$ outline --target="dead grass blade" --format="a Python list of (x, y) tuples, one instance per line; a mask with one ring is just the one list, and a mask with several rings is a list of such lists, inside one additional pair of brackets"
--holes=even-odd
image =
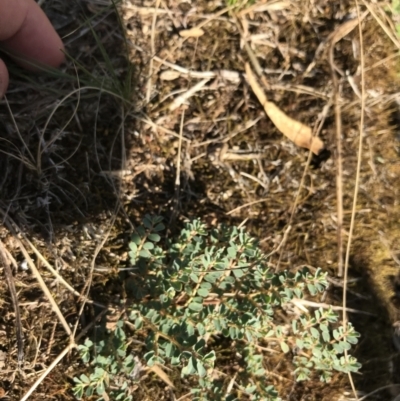
[(340, 92), (340, 87), (337, 75), (337, 71), (340, 75), (344, 76), (344, 72), (337, 67), (334, 61), (334, 57), (333, 53), (335, 44), (342, 39), (358, 25), (361, 30), (361, 21), (368, 15), (369, 11), (365, 11), (362, 15), (358, 14), (358, 18), (353, 19), (342, 24), (333, 32), (329, 36), (327, 41), (329, 43), (328, 58), (331, 69), (333, 88), (333, 94), (335, 110), (336, 146), (336, 157), (337, 173), (336, 177), (337, 199), (337, 231), (338, 253), (338, 276), (343, 277), (343, 203), (343, 181), (342, 139), (342, 122), (341, 115)]
[(335, 42), (332, 42), (329, 49), (329, 54), (328, 58), (330, 66), (332, 79), (333, 93), (335, 118), (336, 162), (336, 180), (337, 214), (337, 228), (338, 260), (338, 277), (342, 277), (343, 273), (343, 238), (342, 234), (343, 226), (343, 169), (342, 152), (342, 121), (341, 116), (340, 93), (339, 81), (337, 75), (338, 68), (336, 66), (334, 60), (333, 51)]
[(343, 311), (343, 313), (349, 312), (354, 313), (361, 314), (369, 316), (375, 316), (376, 318), (376, 314), (356, 309), (343, 307), (341, 306), (332, 306), (331, 304), (315, 302), (302, 299), (294, 298), (289, 302), (296, 306), (303, 310), (306, 314), (310, 312), (305, 308), (303, 309), (303, 307), (308, 306), (314, 308), (330, 309), (332, 310)]
[(148, 369), (149, 372), (153, 372), (155, 374), (164, 382), (170, 387), (175, 390), (175, 386), (174, 385), (167, 374), (164, 372), (160, 365), (156, 364), (154, 365)]
[(169, 110), (173, 111), (182, 105), (187, 100), (194, 95), (194, 94), (202, 89), (210, 79), (211, 78), (206, 78), (199, 82), (180, 96), (173, 101), (169, 106)]
[[(351, 217), (348, 240), (347, 244), (344, 267), (343, 294), (343, 326), (346, 327), (347, 321), (346, 307), (347, 303), (347, 286), (349, 262), (352, 239), (354, 229), (358, 194), (360, 182), (361, 163), (362, 161), (364, 119), (365, 115), (365, 74), (364, 67), (365, 63), (364, 56), (364, 49), (363, 36), (361, 24), (362, 17), (359, 10), (358, 0), (356, 0), (356, 4), (358, 20), (360, 44), (361, 49), (360, 54), (361, 78), (361, 107), (359, 135), (359, 143), (357, 159), (356, 177), (355, 182)], [(357, 393), (354, 384), (351, 374), (349, 371), (349, 378), (354, 395), (358, 399)], [(349, 357), (346, 348), (344, 354), (346, 359)]]
[(279, 131), (298, 146), (311, 150), (314, 154), (318, 155), (323, 149), (324, 145), (321, 139), (313, 136), (311, 128), (300, 122), (288, 116), (272, 102), (269, 102), (261, 87), (258, 83), (250, 67), (249, 63), (246, 63), (245, 68), (247, 79), (255, 95), (263, 106), (266, 113)]
[(15, 316), (15, 323), (17, 340), (18, 356), (18, 365), (21, 366), (23, 362), (24, 358), (24, 350), (23, 333), (20, 312), (16, 290), (13, 276), (9, 261), (7, 256), (7, 252), (5, 247), (0, 239), (0, 259), (2, 262), (6, 279), (9, 289), (14, 310)]

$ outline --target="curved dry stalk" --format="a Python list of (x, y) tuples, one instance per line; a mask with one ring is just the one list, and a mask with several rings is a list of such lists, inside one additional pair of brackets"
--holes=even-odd
[(342, 135), (341, 105), (340, 98), (340, 86), (337, 74), (344, 75), (340, 68), (335, 65), (333, 52), (335, 44), (345, 37), (347, 35), (358, 25), (360, 26), (362, 20), (367, 16), (368, 12), (364, 12), (361, 16), (358, 10), (358, 17), (351, 20), (347, 21), (336, 28), (329, 36), (327, 40), (328, 44), (328, 60), (330, 65), (332, 78), (334, 104), (335, 110), (336, 152), (336, 176), (337, 210), (337, 231), (338, 253), (338, 276), (342, 278), (343, 272), (343, 189), (343, 171), (342, 148), (342, 143), (341, 139)]
[[(347, 286), (350, 252), (355, 221), (357, 202), (358, 193), (360, 181), (361, 164), (362, 160), (363, 134), (365, 111), (365, 74), (364, 67), (365, 63), (364, 56), (364, 50), (363, 37), (360, 12), (358, 2), (358, 0), (356, 0), (357, 15), (359, 22), (360, 54), (361, 78), (361, 106), (360, 123), (359, 142), (357, 160), (356, 175), (353, 199), (352, 211), (345, 257), (343, 285), (343, 326), (346, 327), (347, 321), (346, 307), (347, 303)], [(357, 394), (351, 374), (349, 371), (349, 378), (356, 400), (358, 400)], [(345, 351), (345, 357), (347, 360), (348, 354), (346, 348)]]
[[(41, 172), (40, 166), (41, 168), (40, 158), (41, 154), (44, 150), (41, 149), (41, 141), (46, 130), (51, 120), (55, 113), (58, 109), (65, 101), (76, 93), (85, 90), (95, 90), (103, 92), (111, 95), (120, 100), (125, 101), (122, 96), (116, 94), (109, 90), (92, 86), (86, 86), (84, 87), (80, 87), (72, 91), (61, 99), (54, 108), (47, 119), (45, 124), (42, 130), (42, 134), (40, 138), (38, 149), (37, 158), (36, 162), (38, 171)], [(53, 140), (49, 144), (55, 141)]]

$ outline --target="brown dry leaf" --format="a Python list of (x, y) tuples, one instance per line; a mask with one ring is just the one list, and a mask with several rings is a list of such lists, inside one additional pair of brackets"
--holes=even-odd
[(151, 367), (147, 370), (154, 373), (170, 387), (174, 389), (175, 387), (169, 377), (162, 369), (160, 366), (156, 364)]
[(180, 36), (184, 38), (188, 38), (190, 37), (197, 38), (202, 36), (203, 34), (204, 36), (204, 30), (203, 30), (200, 28), (194, 27), (194, 28), (183, 30), (179, 32)]
[(246, 63), (245, 67), (247, 79), (255, 95), (263, 106), (266, 113), (271, 120), (278, 129), (283, 134), (298, 146), (309, 149), (315, 154), (319, 154), (324, 147), (324, 145), (321, 139), (313, 136), (311, 128), (295, 120), (288, 116), (272, 102), (269, 102), (262, 89), (258, 83), (251, 69), (250, 65)]

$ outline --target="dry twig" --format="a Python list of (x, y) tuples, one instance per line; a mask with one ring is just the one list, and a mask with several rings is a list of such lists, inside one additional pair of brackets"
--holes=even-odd
[(23, 332), (17, 294), (16, 292), (14, 280), (12, 273), (11, 267), (7, 256), (7, 252), (2, 241), (0, 239), (0, 260), (3, 266), (4, 272), (9, 289), (14, 310), (15, 316), (15, 323), (17, 340), (18, 354), (18, 364), (21, 368), (24, 358), (24, 349)]

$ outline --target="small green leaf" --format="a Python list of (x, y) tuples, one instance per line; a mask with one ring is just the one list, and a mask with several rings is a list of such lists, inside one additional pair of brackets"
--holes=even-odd
[(198, 360), (197, 361), (197, 367), (196, 365), (198, 375), (200, 376), (198, 377), (205, 377), (207, 372), (202, 362)]
[(146, 259), (151, 257), (151, 254), (147, 251), (149, 250), (144, 249), (141, 249), (139, 253), (139, 256), (143, 258), (147, 258)]
[(208, 282), (204, 282), (204, 281), (200, 284), (200, 288), (205, 288), (203, 289), (211, 290), (212, 286), (212, 284)]
[(147, 250), (151, 250), (154, 249), (154, 244), (151, 242), (147, 242), (143, 244), (143, 248)]
[(209, 291), (207, 289), (203, 288), (199, 288), (197, 292), (198, 294), (199, 295), (204, 298), (205, 298), (209, 295)]
[(153, 233), (152, 233), (148, 235), (148, 239), (154, 242), (159, 242), (161, 238), (159, 234)]
[(208, 353), (203, 357), (203, 361), (204, 360), (210, 363), (211, 362), (213, 363), (216, 359), (216, 355), (215, 351), (212, 351)]
[(284, 342), (281, 342), (280, 345), (281, 348), (284, 353), (288, 353), (290, 349), (288, 345)]
[(230, 327), (229, 328), (229, 335), (231, 339), (236, 340), (238, 337), (239, 331), (237, 327), (232, 326)]
[(319, 331), (314, 327), (311, 327), (310, 330), (311, 334), (314, 338), (319, 339), (320, 335)]
[(333, 336), (335, 340), (339, 340), (341, 336), (340, 332), (336, 329), (333, 331)]
[(153, 231), (158, 232), (163, 231), (165, 228), (164, 224), (160, 223), (158, 223), (153, 229)]
[(194, 351), (199, 352), (200, 352), (201, 348), (202, 350), (206, 344), (206, 343), (204, 339), (200, 339), (193, 347)]
[(193, 302), (191, 302), (188, 306), (189, 309), (195, 311), (195, 312), (199, 312), (203, 309), (203, 305), (199, 303)]
[(133, 253), (136, 253), (137, 251), (137, 244), (134, 242), (130, 242), (129, 244), (129, 248), (131, 249)]
[(257, 376), (264, 376), (266, 372), (265, 373), (265, 369), (261, 368), (258, 369), (253, 373)]
[(191, 356), (188, 361), (188, 365), (186, 367), (187, 374), (192, 374), (196, 373), (197, 363), (196, 359), (192, 356)]
[(168, 343), (165, 349), (166, 355), (168, 357), (173, 357), (174, 354), (176, 350), (176, 348), (173, 343)]
[(256, 391), (257, 387), (256, 385), (252, 385), (254, 386), (250, 386), (245, 389), (245, 392), (248, 394), (252, 394)]
[(97, 384), (96, 389), (97, 394), (101, 396), (102, 395), (105, 393), (105, 385), (103, 381), (101, 381)]
[(206, 333), (206, 329), (204, 325), (200, 322), (196, 324), (196, 327), (198, 331), (200, 336), (202, 336)]
[(145, 228), (150, 229), (152, 228), (152, 222), (150, 216), (146, 216), (143, 220), (143, 224)]
[(234, 259), (236, 258), (237, 253), (237, 249), (236, 245), (234, 245), (230, 246), (227, 250), (227, 253), (229, 257), (229, 258)]
[(322, 357), (322, 353), (320, 349), (315, 347), (313, 348), (312, 349), (312, 353), (314, 356), (315, 357), (319, 359), (323, 358)]
[(134, 233), (133, 235), (132, 233), (131, 240), (134, 244), (139, 245), (141, 242), (141, 237), (136, 233)]
[(90, 385), (86, 387), (85, 395), (88, 397), (91, 397), (93, 395), (94, 391), (94, 387), (91, 385)]
[(244, 270), (242, 269), (237, 268), (232, 270), (234, 275), (235, 275), (236, 278), (240, 278), (244, 276)]
[(312, 296), (315, 296), (317, 294), (317, 290), (315, 286), (316, 285), (308, 284), (307, 286), (309, 291)]
[(323, 339), (326, 343), (330, 342), (330, 335), (329, 331), (323, 331), (322, 333), (322, 337)]

